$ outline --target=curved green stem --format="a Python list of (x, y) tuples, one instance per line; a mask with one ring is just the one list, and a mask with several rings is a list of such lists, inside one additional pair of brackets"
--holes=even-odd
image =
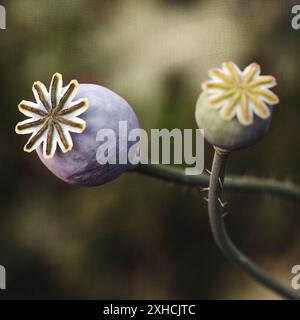
[(300, 299), (300, 297), (292, 291), (288, 289), (255, 264), (234, 245), (227, 233), (222, 214), (222, 203), (220, 198), (222, 193), (223, 182), (228, 153), (216, 149), (213, 162), (212, 171), (210, 179), (208, 201), (209, 220), (214, 238), (218, 246), (225, 256), (236, 263), (255, 279), (273, 291), (286, 298), (291, 299)]
[[(224, 188), (225, 191), (260, 193), (268, 193), (295, 201), (300, 201), (300, 186), (289, 182), (285, 182), (272, 179), (254, 177), (244, 176), (245, 177), (237, 176), (227, 176)], [(136, 171), (143, 174), (167, 181), (186, 186), (207, 188), (209, 184), (209, 176), (205, 174), (194, 176), (185, 175), (184, 170), (161, 165), (146, 164), (137, 166)]]

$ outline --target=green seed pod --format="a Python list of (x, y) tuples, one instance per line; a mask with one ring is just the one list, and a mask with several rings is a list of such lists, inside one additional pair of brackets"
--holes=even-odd
[(197, 102), (195, 118), (199, 128), (204, 129), (204, 134), (207, 141), (216, 147), (229, 151), (245, 148), (259, 141), (267, 132), (270, 126), (273, 106), (279, 102), (278, 97), (268, 89), (276, 85), (275, 78), (270, 76), (260, 76), (260, 67), (256, 64), (251, 64), (242, 72), (233, 62), (225, 62), (222, 69), (212, 69), (209, 73), (212, 80), (205, 82), (202, 86), (203, 90)]

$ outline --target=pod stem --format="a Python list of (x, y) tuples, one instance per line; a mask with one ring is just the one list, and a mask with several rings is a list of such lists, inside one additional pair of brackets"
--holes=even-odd
[[(298, 203), (300, 202), (300, 186), (288, 181), (284, 181), (268, 178), (248, 176), (227, 176), (224, 186), (224, 191), (239, 193), (247, 192), (247, 194), (268, 194), (279, 197), (283, 199), (294, 201)], [(184, 186), (193, 187), (198, 187), (207, 188), (209, 184), (209, 176), (205, 174), (188, 176), (183, 169), (175, 168), (170, 166), (148, 163), (150, 164), (139, 164), (133, 171), (147, 176)]]
[(215, 148), (215, 152), (214, 157), (210, 179), (208, 199), (208, 203), (209, 221), (214, 238), (218, 246), (225, 256), (237, 264), (255, 279), (262, 284), (278, 294), (288, 299), (296, 300), (300, 299), (300, 296), (287, 288), (259, 267), (253, 262), (242, 252), (236, 247), (229, 237), (223, 219), (223, 205), (221, 199), (226, 164), (229, 155), (228, 151)]

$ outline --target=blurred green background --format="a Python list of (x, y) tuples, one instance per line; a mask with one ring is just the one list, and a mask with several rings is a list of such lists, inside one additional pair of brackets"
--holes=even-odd
[[(89, 189), (70, 186), (57, 179), (42, 165), (35, 153), (25, 154), (22, 149), (27, 137), (17, 136), (14, 131), (15, 124), (23, 118), (17, 110), (17, 104), (23, 99), (32, 100), (31, 85), (37, 79), (48, 85), (52, 74), (57, 71), (63, 74), (65, 82), (74, 78), (80, 81), (102, 84), (119, 93), (134, 107), (143, 128), (196, 128), (194, 117), (194, 106), (200, 91), (200, 83), (207, 79), (207, 70), (230, 58), (242, 68), (254, 61), (262, 65), (263, 73), (275, 75), (280, 85), (274, 90), (281, 97), (281, 104), (275, 109), (271, 131), (258, 145), (232, 155), (228, 170), (232, 174), (248, 174), (300, 182), (299, 162), (300, 126), (300, 90), (300, 32), (291, 28), (291, 8), (298, 1), (276, 0), (70, 0), (1, 0), (7, 11), (7, 31), (0, 31), (0, 76), (1, 118), (0, 134), (1, 152), (0, 173), (1, 177), (0, 228), (0, 263), (7, 268), (7, 291), (0, 291), (0, 299), (4, 298), (163, 299), (207, 299), (211, 298), (252, 299), (278, 298), (254, 282), (238, 268), (225, 260), (214, 243), (208, 225), (206, 204), (198, 190), (180, 187), (134, 173), (125, 174), (115, 181), (104, 186)], [(225, 220), (233, 238), (247, 253), (284, 283), (290, 286), (292, 266), (300, 263), (299, 205), (275, 198), (242, 194), (226, 194), (230, 213)], [(211, 146), (205, 145), (205, 168), (211, 167), (212, 153)]]

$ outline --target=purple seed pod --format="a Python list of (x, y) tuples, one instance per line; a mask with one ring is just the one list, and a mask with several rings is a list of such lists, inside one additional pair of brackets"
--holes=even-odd
[[(128, 103), (122, 98), (110, 90), (101, 86), (93, 84), (79, 84), (74, 80), (66, 87), (62, 89), (62, 78), (60, 74), (55, 74), (52, 79), (49, 94), (44, 85), (37, 81), (33, 86), (33, 90), (37, 103), (22, 101), (19, 105), (19, 110), (31, 118), (17, 124), (16, 132), (20, 134), (33, 133), (23, 149), (28, 152), (36, 149), (40, 159), (52, 173), (67, 183), (82, 186), (95, 186), (103, 184), (116, 178), (123, 172), (134, 168), (138, 161), (138, 140), (129, 140), (128, 136), (132, 130), (139, 130), (139, 125), (136, 115)], [(115, 137), (111, 139), (104, 132), (108, 132)], [(118, 161), (121, 156), (124, 161)]]

